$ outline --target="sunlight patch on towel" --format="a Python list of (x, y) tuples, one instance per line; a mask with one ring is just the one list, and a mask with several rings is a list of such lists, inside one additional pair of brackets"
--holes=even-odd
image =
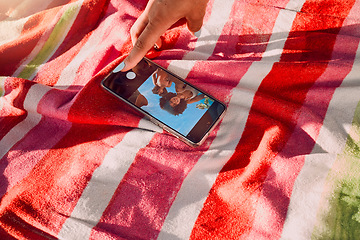
[(0, 21), (0, 46), (15, 40), (20, 36), (24, 26), (30, 17), (26, 17), (28, 18), (21, 18), (23, 19), (4, 21)]

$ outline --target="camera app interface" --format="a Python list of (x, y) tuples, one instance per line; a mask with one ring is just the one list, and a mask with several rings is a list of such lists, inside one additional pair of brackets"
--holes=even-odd
[(117, 72), (116, 70), (104, 81), (104, 85), (120, 96), (126, 99), (184, 136), (186, 136), (196, 142), (201, 139), (218, 118), (224, 108), (221, 104), (175, 77), (147, 61), (144, 58), (138, 65), (129, 71), (125, 72)]

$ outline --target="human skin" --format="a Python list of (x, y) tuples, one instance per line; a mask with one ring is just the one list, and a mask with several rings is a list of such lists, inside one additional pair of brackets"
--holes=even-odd
[(150, 0), (147, 5), (144, 11), (134, 23), (130, 30), (130, 34), (133, 45), (132, 49), (127, 57), (124, 61), (125, 65), (122, 71), (126, 71), (134, 67), (156, 43), (159, 47), (161, 44), (160, 36), (175, 23), (180, 19), (185, 18), (189, 31), (194, 33), (200, 30), (202, 26), (207, 4), (209, 0)]

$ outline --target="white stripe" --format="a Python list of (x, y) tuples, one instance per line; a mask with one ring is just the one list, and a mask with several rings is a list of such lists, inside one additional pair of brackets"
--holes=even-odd
[[(98, 46), (101, 42), (103, 40), (103, 36), (106, 30), (103, 29), (102, 31), (92, 35), (84, 46), (72, 61), (63, 71), (54, 87), (60, 88), (65, 86), (65, 89), (72, 84), (77, 76), (78, 70), (83, 61), (89, 57), (92, 53), (98, 50), (92, 46)], [(2, 139), (0, 141), (0, 159), (11, 149), (11, 147), (19, 141), (33, 128), (38, 124), (41, 119), (41, 115), (40, 115), (35, 111), (27, 117), (24, 121), (13, 127), (11, 131)], [(25, 100), (25, 101), (30, 103), (24, 106), (26, 111), (28, 107), (35, 108), (41, 99), (46, 93), (53, 88), (48, 88), (40, 87), (43, 85), (40, 85), (36, 87), (35, 86), (34, 91), (29, 91)], [(39, 92), (36, 92), (36, 89), (43, 89)], [(30, 99), (37, 98), (37, 101), (32, 100)], [(70, 107), (66, 110), (70, 110)]]
[(182, 60), (174, 60), (169, 64), (168, 69), (177, 73), (180, 77), (185, 78), (196, 63), (195, 59), (196, 60), (206, 60), (212, 55), (215, 48), (216, 44), (227, 21), (231, 12), (234, 0), (230, 0), (224, 1), (215, 0), (212, 7), (212, 11), (211, 15), (209, 19), (203, 26), (200, 31), (195, 47), (193, 51), (189, 52), (184, 56)]
[[(328, 150), (332, 153), (337, 148), (341, 148), (342, 144), (341, 143), (333, 144), (341, 139), (334, 137), (334, 133), (344, 131), (332, 128), (326, 135), (322, 134), (322, 136), (326, 136), (326, 141), (332, 143), (331, 148), (326, 148), (326, 145), (320, 145), (321, 149), (317, 144), (309, 157), (308, 158), (312, 165), (312, 169), (310, 169), (308, 177), (310, 177), (310, 173), (315, 175), (310, 179), (304, 178), (298, 184), (307, 186), (301, 191), (302, 196), (294, 195), (297, 200), (294, 200), (300, 205), (301, 217), (296, 217), (296, 219), (293, 223), (293, 229), (288, 229), (284, 239), (301, 239), (300, 236), (294, 236), (295, 228), (297, 229), (299, 234), (301, 233), (305, 239), (310, 239), (312, 234), (308, 235), (302, 229), (298, 230), (299, 225), (311, 226), (311, 220), (316, 220), (312, 217), (315, 213), (313, 203), (318, 196), (322, 178), (321, 177), (324, 171), (327, 172), (328, 163), (335, 157), (329, 154), (318, 154)], [(315, 113), (309, 110), (308, 106), (315, 106), (317, 101), (321, 96), (319, 97), (317, 89), (323, 85), (328, 79), (334, 75), (334, 66), (329, 65), (322, 75), (317, 79), (312, 89), (308, 91), (305, 102), (302, 107), (297, 113), (297, 124), (296, 128), (304, 130), (312, 139), (317, 139), (319, 133), (315, 130), (322, 128), (322, 122), (318, 120), (319, 116)], [(265, 197), (259, 199), (256, 211), (255, 220), (253, 224), (254, 227), (249, 236), (249, 238), (253, 238), (261, 232), (267, 231), (267, 227), (263, 223), (274, 219), (273, 212), (270, 211), (271, 207), (267, 198)], [(343, 36), (340, 40), (335, 42), (332, 59), (336, 61), (339, 57), (337, 52), (342, 52), (343, 46)], [(274, 162), (272, 167), (273, 175), (281, 176), (284, 166), (279, 166), (279, 162), (277, 157)], [(293, 142), (297, 137), (298, 131), (295, 131), (288, 142)], [(310, 192), (311, 186), (314, 186), (314, 192), (309, 196), (305, 194)], [(327, 126), (333, 127), (337, 125), (334, 121), (331, 125), (328, 121)], [(319, 169), (322, 160), (323, 162), (323, 169)], [(329, 158), (329, 162), (325, 162), (325, 158)], [(287, 181), (284, 177), (279, 181)], [(320, 172), (313, 172), (315, 168)], [(305, 208), (309, 208), (307, 212), (304, 211)], [(264, 204), (268, 204), (268, 206), (264, 208)], [(308, 122), (313, 118), (311, 124)], [(284, 149), (289, 148), (288, 144)], [(307, 201), (312, 202), (307, 205)], [(277, 156), (283, 155), (281, 153)], [(307, 220), (309, 217), (310, 221)], [(264, 180), (268, 181), (269, 179)]]
[(337, 88), (330, 103), (325, 119), (317, 140), (317, 145), (321, 147), (321, 151), (326, 153), (317, 154), (319, 151), (319, 147), (315, 147), (310, 155), (306, 156), (304, 165), (300, 173), (295, 182), (291, 197), (287, 215), (283, 230), (281, 239), (310, 239), (317, 219), (317, 212), (324, 189), (326, 179), (338, 154), (343, 152), (351, 126), (355, 110), (360, 100), (360, 88), (359, 84), (360, 68), (360, 45), (358, 46), (357, 55), (352, 70), (343, 81), (340, 87)]
[[(165, 240), (170, 236), (175, 236), (180, 239), (189, 239), (191, 232), (210, 190), (214, 183), (220, 171), (229, 159), (241, 137), (253, 100), (256, 91), (261, 82), (271, 70), (274, 63), (280, 59), (281, 53), (297, 12), (281, 10), (275, 24), (274, 29), (265, 53), (271, 50), (277, 54), (270, 54), (265, 57), (259, 62), (254, 62), (241, 80), (238, 87), (233, 91), (233, 95), (229, 104), (228, 110), (224, 118), (217, 136), (214, 140), (211, 147), (200, 159), (186, 178), (172, 205), (158, 238)], [(251, 91), (240, 90), (245, 88)], [(184, 202), (189, 204), (184, 206)]]
[[(88, 56), (93, 56), (99, 50), (96, 46), (101, 46), (103, 41), (104, 41), (104, 37), (109, 30), (114, 28), (113, 26), (116, 19), (108, 18), (110, 20), (104, 23), (103, 22), (104, 26), (99, 26), (99, 30), (95, 31), (81, 49), (79, 53), (75, 56), (71, 63), (65, 68), (55, 86), (60, 88), (68, 86), (72, 83), (70, 80), (74, 78), (73, 74), (76, 74), (81, 65), (90, 57)], [(95, 67), (88, 70), (91, 71), (95, 71)], [(118, 30), (119, 34), (126, 34)]]
[(116, 146), (108, 152), (102, 164), (94, 171), (93, 175), (72, 213), (70, 218), (67, 219), (58, 235), (59, 239), (69, 240), (74, 239), (89, 239), (93, 227), (97, 224), (121, 181), (132, 163), (138, 151), (146, 146), (152, 138), (155, 132), (147, 132), (143, 130), (135, 129), (125, 135), (124, 139)]
[(215, 0), (212, 7), (212, 12), (210, 17), (201, 29), (194, 50), (186, 54), (183, 59), (186, 60), (207, 60), (212, 54), (215, 48), (219, 38), (226, 23), (231, 13), (232, 8), (234, 1), (232, 0), (221, 1)]
[[(23, 121), (19, 123), (10, 130), (0, 141), (0, 159), (19, 141), (32, 129), (39, 123), (42, 117), (37, 111), (37, 107), (39, 103), (42, 98), (47, 92), (51, 90), (51, 88), (39, 84), (35, 84), (37, 85), (32, 86), (26, 96), (24, 104), (24, 110), (28, 111), (28, 115)], [(74, 71), (74, 75), (71, 79), (75, 78), (76, 71)], [(16, 72), (20, 71), (24, 68), (19, 68)]]
[(28, 114), (24, 121), (23, 121), (18, 124), (13, 128), (1, 139), (0, 144), (0, 160), (20, 139), (21, 141), (22, 137), (41, 121), (41, 115), (37, 111), (37, 106), (44, 95), (49, 91), (50, 87), (45, 87), (47, 86), (37, 84), (32, 86), (26, 96), (24, 103), (24, 109), (28, 111)]
[[(24, 106), (26, 110), (31, 111), (31, 115), (12, 129), (0, 142), (0, 158), (9, 151), (14, 144), (23, 138), (24, 134), (26, 134), (34, 127), (38, 124), (41, 119), (41, 115), (36, 112), (34, 112), (42, 98), (52, 88), (48, 87), (44, 87), (44, 85), (36, 84), (29, 91), (26, 97)], [(66, 88), (72, 85), (78, 74), (78, 70), (85, 60), (96, 53), (100, 49), (93, 46), (101, 46), (103, 42), (105, 34), (109, 29), (113, 29), (114, 21), (118, 21), (115, 16), (106, 23), (105, 27), (99, 27), (100, 30), (95, 30), (89, 38), (85, 45), (81, 49), (80, 51), (68, 66), (63, 71), (58, 81), (54, 87), (61, 88)], [(124, 139), (144, 139), (144, 144), (150, 141), (152, 133), (142, 131), (142, 135), (131, 133), (130, 136)], [(148, 121), (140, 121), (139, 128), (157, 131), (159, 131), (158, 127)], [(61, 231), (63, 235), (69, 234), (69, 236), (76, 235), (77, 231), (81, 232), (81, 228), (74, 227), (74, 233), (66, 230), (72, 222), (70, 220)], [(119, 30), (115, 34), (119, 36), (124, 33)], [(78, 206), (78, 209), (79, 211), (73, 213), (78, 216), (81, 211)], [(119, 148), (112, 150), (113, 154)], [(83, 203), (85, 199), (81, 199), (79, 204), (81, 205), (81, 200)], [(65, 237), (65, 239), (71, 239), (71, 237)], [(131, 147), (131, 142), (127, 141)], [(135, 133), (136, 133), (141, 130), (136, 130)], [(85, 215), (88, 212), (84, 211)], [(131, 152), (138, 152), (136, 150)], [(112, 195), (114, 193), (110, 191)], [(69, 106), (68, 111), (71, 106)]]
[[(103, 163), (96, 169), (92, 177), (84, 191), (70, 217), (66, 220), (59, 233), (58, 239), (85, 239), (89, 238), (93, 227), (99, 222), (104, 210), (108, 205), (118, 185), (132, 163), (138, 151), (149, 143), (155, 133), (161, 131), (159, 127), (146, 120), (141, 120), (137, 128), (126, 134), (123, 140), (115, 147), (109, 151), (105, 158)], [(57, 87), (68, 86), (68, 74), (74, 73), (93, 52), (97, 51), (95, 46), (101, 45), (104, 35), (109, 29), (113, 29), (115, 18), (109, 18), (103, 27), (100, 27), (101, 31), (93, 34), (91, 39), (83, 46), (79, 54), (75, 57), (73, 61), (63, 73), (56, 85)], [(120, 38), (126, 34), (122, 28), (117, 31), (113, 30)], [(142, 130), (147, 129), (147, 131)]]
[(305, 1), (301, 0), (302, 1), (290, 1), (287, 5), (285, 9), (288, 10), (296, 11), (299, 12), (302, 8)]
[(0, 46), (18, 39), (19, 35), (20, 36), (24, 26), (27, 21), (28, 21), (29, 17), (25, 18), (24, 18), (16, 20), (12, 20), (0, 21)]
[[(93, 227), (99, 222), (102, 215), (122, 178), (132, 163), (139, 149), (146, 146), (151, 139), (154, 133), (145, 132), (145, 139), (144, 138), (144, 131), (137, 130), (133, 130), (126, 135), (126, 136), (115, 149), (110, 150), (103, 164), (94, 173), (92, 178), (89, 182), (70, 218), (64, 224), (58, 236), (61, 239), (85, 239), (89, 238)], [(153, 129), (158, 132), (158, 128), (151, 124), (149, 127), (149, 121), (142, 120), (140, 123), (139, 128), (143, 127), (147, 129)], [(99, 181), (99, 176), (116, 176), (116, 179)], [(122, 148), (131, 146), (133, 146), (139, 146), (134, 149), (130, 149), (125, 155)], [(100, 195), (95, 194), (100, 187), (101, 191), (101, 201), (99, 201)], [(190, 64), (186, 74), (189, 72), (193, 65), (189, 60)], [(144, 140), (141, 144), (137, 143), (138, 139), (144, 139)], [(105, 185), (101, 184), (101, 183), (110, 181), (110, 183)], [(174, 63), (170, 63), (170, 67), (175, 66)], [(117, 173), (113, 173), (111, 169), (115, 169)], [(121, 162), (116, 158), (121, 156)], [(120, 164), (121, 164), (121, 167), (115, 167)], [(209, 57), (212, 53), (211, 51), (208, 55)], [(181, 63), (185, 63), (182, 60)]]
[[(75, 11), (75, 14), (71, 14), (72, 18), (70, 19), (66, 19), (67, 23), (66, 25), (67, 25), (65, 30), (62, 34), (62, 36), (59, 40), (57, 44), (49, 55), (44, 61), (45, 62), (46, 62), (53, 56), (65, 39), (73, 25), (82, 7), (84, 0), (79, 0), (79, 1), (69, 4), (68, 8), (65, 11), (65, 12), (69, 10), (70, 9), (73, 11)], [(34, 72), (29, 79), (33, 79), (41, 69), (42, 67), (42, 65), (41, 65), (37, 67), (38, 68)]]
[[(24, 105), (24, 109), (30, 112), (26, 119), (15, 126), (0, 140), (0, 159), (19, 141), (41, 121), (41, 115), (36, 112), (37, 106), (44, 95), (53, 88), (47, 87), (42, 86), (44, 85), (36, 84), (29, 91), (26, 96)], [(96, 31), (91, 35), (86, 43), (70, 64), (68, 64), (61, 74), (58, 81), (54, 87), (57, 88), (67, 88), (72, 85), (75, 80), (78, 73), (80, 66), (88, 57), (92, 55), (99, 50), (93, 46), (98, 46), (102, 43), (104, 34), (113, 26), (113, 23), (107, 23), (106, 28), (101, 28), (100, 27), (101, 31)], [(69, 106), (68, 111), (70, 110), (71, 106)], [(5, 168), (4, 172), (7, 170)]]

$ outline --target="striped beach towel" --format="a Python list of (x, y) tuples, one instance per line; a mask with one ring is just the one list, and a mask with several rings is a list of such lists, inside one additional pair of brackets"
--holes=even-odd
[(0, 239), (154, 239), (169, 240), (192, 239), (296, 239), (360, 239), (360, 0), (210, 0), (200, 35), (195, 39), (182, 20), (162, 36), (163, 45), (160, 51), (151, 50), (147, 56), (225, 103), (229, 107), (226, 115), (202, 146), (192, 148), (141, 117), (129, 107), (103, 91), (99, 82), (126, 57), (132, 47), (129, 30), (146, 5), (148, 1), (104, 0), (14, 0), (0, 6)]

